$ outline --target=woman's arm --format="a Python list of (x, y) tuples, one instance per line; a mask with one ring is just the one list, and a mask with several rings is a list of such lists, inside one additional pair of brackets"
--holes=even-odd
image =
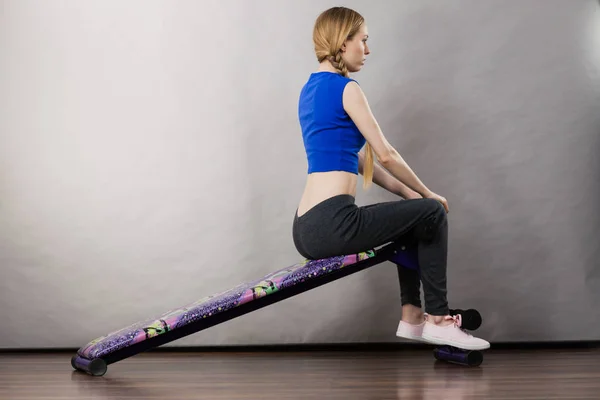
[[(411, 199), (422, 198), (422, 196), (408, 187), (390, 174), (383, 168), (376, 163), (373, 164), (373, 182), (384, 189), (405, 199)], [(363, 175), (363, 169), (365, 156), (363, 150), (358, 153), (359, 159), (359, 173)]]
[(343, 94), (343, 104), (344, 108), (373, 149), (376, 159), (380, 162), (382, 167), (390, 173), (393, 177), (424, 197), (428, 197), (433, 194), (421, 181), (400, 155), (386, 139), (371, 111), (366, 98), (359, 85), (355, 82), (349, 82), (345, 87)]
[[(356, 82), (349, 82), (345, 87), (343, 95), (343, 105), (345, 110), (373, 149), (377, 159), (383, 168), (388, 171), (396, 179), (420, 195), (424, 198), (430, 198), (434, 199), (442, 204), (447, 212), (449, 211), (447, 200), (443, 197), (429, 190), (412, 170), (400, 155), (386, 139), (372, 113), (363, 92)], [(395, 190), (401, 191), (404, 190), (395, 183), (387, 181), (385, 176), (379, 173), (379, 179), (382, 184), (391, 187), (397, 186)], [(374, 182), (377, 169), (374, 167)]]

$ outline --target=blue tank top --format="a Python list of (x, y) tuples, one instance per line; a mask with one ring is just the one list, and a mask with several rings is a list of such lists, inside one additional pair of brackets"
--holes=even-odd
[(364, 145), (366, 141), (361, 133), (343, 107), (343, 92), (347, 83), (354, 80), (332, 72), (316, 72), (311, 74), (307, 82), (302, 88), (299, 100), (298, 110), (301, 129), (308, 162), (308, 173), (332, 171), (345, 171), (358, 174), (358, 152)]

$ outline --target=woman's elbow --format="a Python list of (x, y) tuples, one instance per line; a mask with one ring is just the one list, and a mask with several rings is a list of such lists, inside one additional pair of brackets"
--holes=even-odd
[(384, 166), (391, 164), (395, 159), (396, 151), (394, 148), (390, 148), (378, 154), (377, 155), (377, 159), (380, 164)]

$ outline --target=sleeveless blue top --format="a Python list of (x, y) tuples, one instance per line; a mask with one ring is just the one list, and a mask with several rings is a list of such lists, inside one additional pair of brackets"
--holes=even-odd
[(333, 72), (316, 72), (311, 74), (307, 82), (303, 87), (300, 94), (298, 109), (300, 125), (308, 162), (308, 173), (332, 171), (345, 171), (358, 174), (358, 153), (366, 141), (361, 133), (344, 109), (342, 96), (346, 84), (354, 80)]

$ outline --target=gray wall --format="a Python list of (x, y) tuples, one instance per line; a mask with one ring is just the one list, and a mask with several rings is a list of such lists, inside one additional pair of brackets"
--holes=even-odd
[[(298, 92), (315, 65), (311, 42), (312, 25), (318, 13), (338, 1), (88, 1), (3, 1), (0, 5), (0, 295), (1, 347), (79, 347), (98, 336), (300, 261), (291, 239), (292, 218), (305, 181), (306, 162), (296, 115)], [(486, 319), (479, 335), (492, 341), (584, 340), (600, 338), (598, 249), (600, 172), (600, 14), (597, 0), (466, 1), (345, 1), (368, 18), (372, 54), (364, 70), (357, 76), (385, 133), (429, 187), (448, 198), (450, 206), (449, 300), (454, 307), (478, 307)], [(400, 310), (396, 271), (387, 263), (178, 341), (172, 345), (197, 345), (372, 341), (394, 341)], [(395, 199), (378, 187), (366, 193), (359, 187), (358, 204)]]

